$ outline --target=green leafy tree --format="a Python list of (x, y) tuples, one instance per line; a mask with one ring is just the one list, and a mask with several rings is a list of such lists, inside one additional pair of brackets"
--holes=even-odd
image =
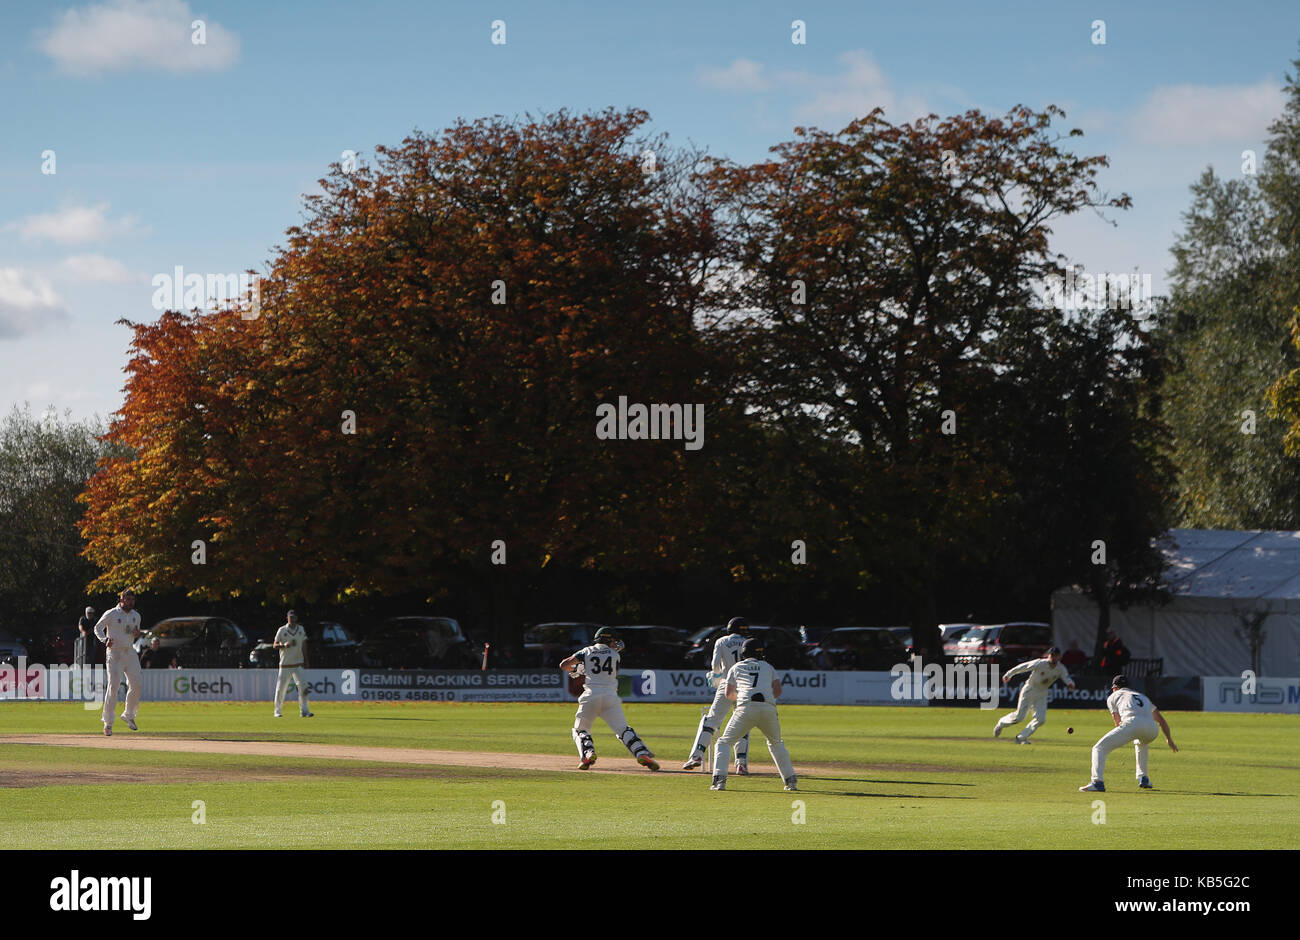
[(1185, 527), (1300, 529), (1300, 463), (1287, 454), (1297, 414), (1292, 376), (1300, 364), (1300, 354), (1291, 342), (1291, 319), (1300, 285), (1300, 83), (1288, 75), (1284, 113), (1271, 125), (1269, 143), (1258, 178), (1222, 179), (1209, 168), (1192, 188), (1192, 207), (1184, 214), (1185, 226), (1173, 248), (1175, 262), (1168, 301), (1162, 313), (1164, 338), (1175, 367), (1161, 392), (1171, 435), (1169, 454), (1179, 473), (1174, 518)]
[(50, 411), (38, 417), (32, 414), (29, 406), (13, 408), (0, 425), (0, 617), (20, 632), (31, 626), (44, 626), (56, 619), (71, 627), (86, 603), (85, 587), (97, 571), (82, 555), (85, 544), (76, 528), (81, 512), (76, 500), (100, 459), (115, 451), (100, 440), (104, 428), (96, 421), (77, 421)]
[[(971, 113), (893, 126), (877, 110), (836, 134), (799, 128), (798, 140), (773, 147), (775, 159), (749, 167), (719, 164), (712, 176), (724, 246), (735, 273), (717, 292), (717, 305), (731, 314), (720, 326), (747, 371), (735, 394), (758, 419), (795, 442), (802, 474), (848, 517), (844, 528), (866, 581), (893, 582), (918, 635), (935, 625), (934, 599), (949, 572), (990, 560), (985, 529), (1011, 481), (1005, 468), (988, 459), (988, 442), (975, 433), (980, 390), (990, 380), (989, 348), (1033, 303), (1032, 282), (1062, 270), (1047, 246), (1051, 220), (1086, 208), (1127, 207), (1129, 199), (1098, 194), (1094, 179), (1105, 157), (1076, 157), (1060, 145), (1066, 137), (1051, 130), (1059, 108), (1037, 113), (1020, 106), (1001, 119)], [(917, 645), (936, 653), (934, 635)]]

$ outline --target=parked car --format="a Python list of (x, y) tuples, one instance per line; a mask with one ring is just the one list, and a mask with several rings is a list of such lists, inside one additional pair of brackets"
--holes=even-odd
[(690, 638), (685, 630), (669, 626), (655, 625), (621, 625), (612, 627), (626, 646), (620, 655), (620, 668), (680, 668), (684, 657), (691, 648)]
[(954, 657), (958, 663), (994, 664), (1005, 670), (1021, 662), (1043, 656), (1052, 645), (1051, 625), (1043, 622), (1012, 622), (1004, 624), (973, 627), (964, 634), (958, 643)]
[(843, 627), (831, 630), (824, 636), (819, 644), (810, 651), (810, 655), (819, 668), (860, 670), (865, 671), (884, 671), (907, 661), (907, 651), (897, 628), (881, 627)]
[(377, 627), (367, 632), (357, 646), (357, 653), (363, 666), (374, 668), (426, 669), (471, 669), (480, 665), (458, 622), (450, 617), (401, 616), (385, 620)]
[(0, 663), (6, 663), (17, 665), (18, 658), (28, 656), (28, 648), (20, 642), (16, 636), (4, 629), (0, 629)]
[[(308, 636), (307, 659), (310, 668), (345, 668), (359, 666), (361, 662), (358, 640), (347, 628), (336, 622), (323, 621), (303, 624)], [(275, 631), (271, 631), (267, 637), (254, 645), (249, 654), (250, 665), (256, 667), (279, 667), (280, 651), (273, 647)]]
[[(750, 625), (748, 636), (761, 636), (767, 643), (767, 661), (776, 669), (809, 669), (814, 667), (808, 657), (807, 647), (801, 639), (797, 629), (764, 625)], [(709, 670), (714, 643), (727, 632), (724, 625), (716, 625), (701, 629), (689, 637), (690, 647), (685, 656), (685, 668)]]
[(153, 638), (157, 637), (162, 650), (174, 650), (181, 665), (190, 668), (225, 668), (247, 666), (250, 643), (246, 635), (234, 622), (222, 617), (192, 616), (169, 618), (161, 621), (143, 633), (133, 646), (138, 654), (149, 646)]
[[(973, 628), (986, 626), (981, 624), (964, 623), (956, 624), (939, 624), (941, 634), (944, 656), (950, 658), (957, 654), (959, 640)], [(909, 654), (912, 650), (909, 642)]]
[(525, 664), (541, 667), (555, 666), (570, 654), (591, 644), (595, 633), (603, 624), (587, 622), (549, 622), (527, 626), (523, 634), (523, 656)]

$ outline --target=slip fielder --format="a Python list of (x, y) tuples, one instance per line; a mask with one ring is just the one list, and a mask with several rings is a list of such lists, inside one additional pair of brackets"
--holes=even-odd
[(1017, 710), (1006, 715), (997, 722), (993, 733), (995, 738), (1000, 736), (1004, 728), (1022, 722), (1032, 709), (1034, 719), (1015, 737), (1018, 744), (1029, 744), (1028, 738), (1045, 722), (1047, 708), (1048, 690), (1053, 683), (1059, 679), (1063, 680), (1072, 691), (1075, 685), (1067, 670), (1060, 663), (1061, 650), (1053, 645), (1044, 658), (1024, 662), (1012, 668), (1001, 678), (1004, 684), (1013, 677), (1028, 672), (1029, 676), (1020, 690)]
[(579, 769), (586, 770), (596, 761), (595, 747), (590, 732), (596, 718), (602, 718), (638, 762), (652, 771), (658, 771), (660, 767), (652, 752), (626, 721), (617, 689), (619, 654), (624, 645), (610, 627), (601, 627), (595, 634), (593, 644), (578, 651), (561, 662), (559, 668), (571, 674), (585, 674), (586, 686), (579, 699), (572, 735), (580, 757)]
[(315, 717), (309, 709), (306, 678), (303, 670), (306, 666), (306, 632), (299, 623), (295, 611), (291, 610), (286, 613), (286, 623), (278, 629), (272, 646), (280, 651), (280, 660), (274, 704), (274, 717), (282, 718), (282, 707), (289, 682), (292, 678), (297, 684), (301, 718)]
[(141, 671), (139, 658), (131, 643), (140, 636), (141, 615), (134, 610), (135, 594), (127, 588), (120, 593), (118, 605), (104, 613), (94, 628), (94, 635), (107, 646), (106, 663), (107, 679), (102, 717), (104, 735), (111, 736), (119, 687), (125, 675), (128, 687), (122, 718), (131, 730), (138, 730), (135, 720), (137, 714), (141, 692)]
[[(729, 669), (741, 660), (741, 650), (746, 641), (749, 628), (747, 621), (740, 617), (733, 617), (726, 626), (728, 632), (715, 641), (712, 653), (710, 683), (716, 683), (715, 696), (706, 714), (702, 716), (688, 760), (683, 764), (683, 770), (692, 770), (700, 767), (716, 729), (723, 725), (723, 719), (730, 707), (726, 694), (726, 682), (722, 681)], [(748, 775), (747, 763), (749, 735), (745, 734), (735, 745), (735, 773), (742, 775)], [(726, 752), (718, 751), (724, 763), (730, 755)]]
[[(727, 698), (735, 702), (735, 709), (717, 745), (720, 754), (726, 754), (729, 747), (756, 725), (765, 735), (769, 752), (783, 780), (785, 791), (797, 791), (797, 782), (791, 758), (782, 740), (775, 702), (782, 692), (781, 681), (775, 677), (774, 669), (765, 660), (765, 641), (753, 636), (744, 642), (741, 661), (730, 667), (723, 681)], [(727, 761), (721, 760), (715, 768), (710, 789), (720, 791), (726, 789)]]
[(1104, 771), (1106, 760), (1111, 751), (1131, 741), (1135, 745), (1136, 772), (1139, 788), (1151, 789), (1152, 785), (1147, 774), (1148, 750), (1150, 743), (1156, 740), (1159, 730), (1163, 732), (1171, 750), (1176, 753), (1180, 749), (1174, 744), (1166, 721), (1149, 697), (1139, 694), (1128, 688), (1126, 678), (1120, 674), (1111, 681), (1112, 692), (1106, 703), (1116, 727), (1097, 741), (1092, 750), (1091, 782), (1078, 790), (1086, 792), (1105, 792)]

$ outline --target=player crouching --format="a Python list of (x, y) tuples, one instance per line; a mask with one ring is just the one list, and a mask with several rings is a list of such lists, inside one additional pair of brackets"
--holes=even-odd
[(725, 757), (734, 743), (756, 726), (764, 733), (769, 752), (783, 779), (787, 791), (797, 791), (797, 782), (791, 758), (782, 740), (775, 701), (782, 694), (782, 687), (771, 666), (765, 660), (765, 641), (758, 637), (752, 637), (744, 642), (741, 653), (743, 658), (729, 669), (724, 679), (727, 698), (735, 701), (735, 709), (724, 732), (717, 742), (717, 753), (725, 756), (717, 764), (710, 789), (720, 791), (726, 788), (727, 764)]
[(1106, 701), (1116, 727), (1101, 738), (1092, 749), (1092, 780), (1078, 790), (1086, 792), (1105, 792), (1104, 771), (1107, 758), (1111, 751), (1127, 743), (1135, 743), (1137, 785), (1144, 789), (1151, 789), (1152, 785), (1147, 774), (1149, 745), (1163, 732), (1171, 750), (1177, 753), (1167, 722), (1150, 698), (1139, 694), (1128, 688), (1126, 678), (1120, 674), (1112, 680), (1112, 693)]
[(610, 627), (602, 627), (595, 633), (593, 645), (583, 648), (561, 662), (558, 667), (571, 674), (585, 674), (586, 686), (578, 701), (578, 708), (572, 733), (580, 758), (579, 769), (588, 769), (596, 760), (594, 743), (589, 732), (597, 717), (602, 718), (639, 763), (653, 771), (658, 771), (660, 767), (650, 750), (625, 720), (617, 689), (619, 653), (625, 646)]

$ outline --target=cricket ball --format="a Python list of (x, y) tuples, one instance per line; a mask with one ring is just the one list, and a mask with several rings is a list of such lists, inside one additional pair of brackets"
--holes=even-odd
[(1073, 734), (1074, 730), (1071, 726), (1067, 728), (1067, 733), (1069, 734)]

